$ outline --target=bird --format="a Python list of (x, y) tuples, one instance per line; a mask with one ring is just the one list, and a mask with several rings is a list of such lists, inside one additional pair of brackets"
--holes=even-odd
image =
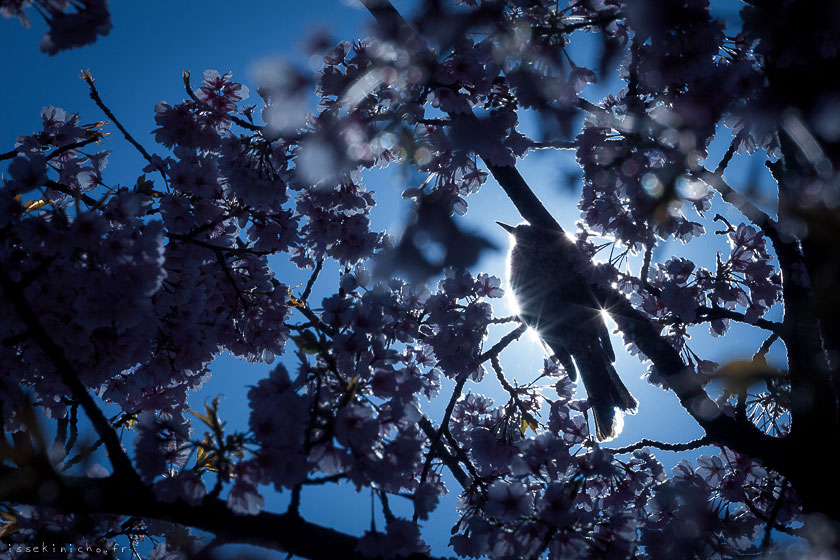
[(524, 223), (516, 226), (495, 222), (511, 235), (513, 243), (509, 256), (508, 282), (517, 303), (519, 318), (529, 327), (535, 330), (574, 382), (579, 371), (591, 405), (598, 441), (607, 441), (618, 436), (621, 413), (636, 413), (637, 402), (619, 377), (614, 367), (615, 355), (600, 305), (588, 282), (579, 271), (579, 265), (585, 257), (564, 232)]

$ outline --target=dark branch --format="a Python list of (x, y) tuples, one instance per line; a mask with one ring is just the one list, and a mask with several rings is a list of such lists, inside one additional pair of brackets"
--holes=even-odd
[(132, 136), (119, 121), (110, 109), (104, 103), (101, 98), (97, 89), (94, 84), (94, 80), (91, 74), (87, 71), (83, 71), (82, 75), (82, 79), (88, 84), (89, 88), (90, 97), (103, 112), (115, 125), (120, 131), (128, 142), (133, 145), (148, 163), (153, 163), (152, 158), (142, 145), (136, 140)]
[(766, 360), (765, 356), (769, 351), (774, 342), (779, 339), (779, 335), (777, 333), (773, 333), (763, 342), (758, 351), (754, 354), (753, 359), (754, 362), (760, 360)]
[(67, 186), (52, 180), (48, 180), (45, 186), (52, 189), (67, 195), (81, 200), (91, 208), (97, 208), (101, 206), (100, 202), (83, 193), (76, 192)]
[[(215, 113), (212, 107), (211, 107), (197, 98), (191, 86), (190, 80), (191, 74), (189, 70), (182, 72), (182, 76), (186, 92), (193, 102), (203, 110), (208, 112)], [(248, 130), (259, 132), (263, 131), (262, 127), (249, 122), (234, 115), (228, 113), (225, 116), (239, 126)]]
[(741, 135), (739, 134), (733, 139), (723, 157), (714, 172), (716, 175), (721, 176), (727, 167), (733, 156), (735, 152), (737, 144), (741, 139)]
[(441, 438), (443, 434), (448, 428), (448, 424), (452, 414), (454, 407), (461, 395), (464, 386), (471, 372), (465, 371), (457, 378), (455, 387), (448, 403), (442, 420), (438, 429), (430, 441), (429, 448), (421, 475), (420, 484), (425, 483), (433, 460), (441, 443)]
[(732, 205), (771, 239), (775, 245), (780, 244), (784, 245), (777, 228), (778, 224), (763, 211), (741, 194), (728, 185), (719, 174), (704, 169), (692, 174), (697, 178), (713, 188), (720, 194), (724, 201)]
[(519, 317), (515, 315), (503, 317), (498, 318), (494, 318), (489, 321), (490, 324), (500, 324), (513, 322), (519, 320)]
[[(0, 502), (52, 507), (60, 511), (82, 515), (101, 514), (117, 514), (172, 522), (209, 532), (225, 542), (246, 544), (289, 552), (297, 556), (313, 560), (365, 560), (364, 556), (357, 550), (359, 538), (306, 521), (298, 516), (265, 512), (255, 515), (239, 515), (232, 512), (224, 500), (207, 498), (199, 505), (191, 506), (180, 500), (170, 504), (158, 502), (146, 489), (127, 486), (124, 478), (117, 475), (101, 479), (70, 477), (58, 477), (55, 473), (8, 467), (0, 464), (0, 479), (5, 482), (0, 488)], [(436, 560), (431, 555), (413, 554), (408, 560)], [(45, 483), (52, 484), (49, 495), (39, 491)]]
[(69, 151), (80, 148), (92, 143), (99, 141), (100, 137), (99, 133), (96, 133), (89, 138), (59, 147), (49, 153), (46, 157), (47, 161), (51, 160), (60, 155)]
[[(464, 386), (471, 372), (468, 371), (463, 373), (457, 378), (455, 387), (438, 430), (431, 439), (427, 456), (421, 476), (421, 483), (425, 482), (443, 433), (448, 430), (448, 424), (455, 405), (461, 395)], [(527, 325), (523, 324), (516, 329), (506, 335), (489, 350), (479, 356), (479, 363), (483, 363), (488, 360), (498, 356), (501, 351), (525, 332)]]
[(652, 256), (653, 245), (647, 245), (644, 256), (643, 263), (640, 274), (640, 279), (643, 285), (646, 289), (650, 289), (650, 285), (648, 281), (649, 272), (651, 264)]
[(15, 158), (18, 154), (17, 149), (16, 149), (11, 150), (11, 151), (0, 154), (0, 161), (2, 161)]
[(761, 550), (768, 550), (771, 544), (771, 535), (772, 531), (777, 525), (776, 521), (781, 508), (788, 485), (788, 481), (784, 479), (779, 491), (779, 495), (774, 504), (769, 517), (766, 522), (765, 531), (761, 546)]
[(713, 444), (712, 438), (707, 435), (692, 441), (681, 443), (671, 443), (663, 442), (647, 439), (643, 439), (633, 444), (623, 447), (608, 450), (617, 455), (630, 453), (646, 447), (650, 447), (662, 450), (678, 452), (691, 450)]
[[(469, 480), (467, 474), (464, 472), (459, 463), (460, 453), (457, 458), (450, 453), (442, 445), (439, 449), (438, 454), (460, 485), (466, 490), (469, 486)], [(419, 421), (419, 426), (430, 439), (434, 438), (436, 434), (436, 430), (430, 420), (425, 416)], [(468, 468), (473, 467), (465, 456), (462, 460)], [(453, 448), (462, 453), (464, 452), (456, 445)], [(447, 438), (451, 446), (453, 442)]]
[(574, 150), (578, 148), (578, 144), (574, 141), (548, 141), (544, 142), (534, 142), (528, 149), (537, 150), (551, 149), (564, 150)]
[(720, 319), (729, 319), (734, 321), (756, 326), (770, 332), (779, 335), (782, 331), (782, 324), (764, 319), (758, 319), (752, 322), (746, 319), (745, 314), (721, 308), (713, 308), (702, 306), (696, 309), (698, 317), (701, 321), (710, 321)]
[(167, 232), (167, 236), (171, 239), (188, 243), (216, 252), (241, 256), (242, 255), (249, 255), (262, 256), (272, 254), (272, 251), (257, 251), (246, 246), (240, 247), (229, 247), (221, 246), (199, 240), (189, 235), (176, 234), (171, 232)]
[(496, 374), (497, 378), (502, 386), (509, 394), (515, 405), (527, 422), (534, 426), (538, 426), (539, 422), (534, 417), (526, 405), (520, 400), (518, 391), (512, 386), (510, 384), (505, 377), (501, 364), (497, 355), (491, 356), (491, 365)]
[(322, 257), (317, 263), (313, 272), (308, 281), (306, 285), (303, 293), (300, 299), (305, 302), (307, 301), (311, 293), (313, 287), (323, 267), (324, 260)]
[(528, 328), (526, 324), (522, 323), (518, 328), (512, 331), (503, 337), (494, 345), (488, 350), (483, 353), (479, 356), (479, 362), (483, 363), (492, 358), (499, 355), (506, 347), (514, 341), (520, 338)]
[[(753, 515), (764, 523), (770, 523), (770, 519), (764, 514), (753, 504), (751, 500), (746, 500), (744, 503)], [(793, 536), (802, 536), (800, 529), (774, 524), (770, 525), (771, 530), (775, 530)]]
[(0, 285), (8, 302), (13, 306), (32, 337), (56, 368), (61, 381), (66, 385), (74, 399), (79, 402), (92, 424), (95, 430), (104, 443), (116, 475), (121, 477), (127, 489), (133, 486), (140, 487), (142, 483), (123, 448), (116, 433), (83, 384), (73, 366), (62, 349), (49, 336), (29, 303), (25, 293), (7, 274), (5, 262), (0, 268)]

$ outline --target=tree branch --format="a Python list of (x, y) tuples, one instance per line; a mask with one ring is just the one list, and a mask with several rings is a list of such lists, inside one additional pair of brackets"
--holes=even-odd
[[(190, 78), (191, 74), (189, 70), (182, 72), (182, 76), (186, 92), (191, 99), (203, 110), (213, 113), (215, 113), (212, 107), (198, 99), (191, 87)], [(233, 122), (243, 128), (256, 132), (260, 132), (264, 129), (262, 127), (249, 122), (234, 115), (228, 113), (226, 116)]]
[(685, 409), (706, 432), (712, 442), (727, 446), (739, 452), (762, 460), (770, 467), (781, 472), (788, 467), (790, 458), (785, 452), (786, 442), (763, 433), (750, 423), (737, 421), (722, 413), (720, 409), (707, 395), (700, 381), (682, 360), (678, 351), (660, 336), (658, 327), (633, 307), (626, 297), (612, 289), (599, 286), (592, 286), (597, 298), (605, 303), (606, 308), (620, 329), (655, 366), (679, 399)]
[[(223, 500), (208, 498), (198, 505), (191, 506), (180, 500), (170, 504), (158, 502), (145, 487), (126, 486), (124, 478), (116, 475), (100, 479), (73, 477), (60, 477), (54, 473), (37, 471), (33, 469), (21, 469), (0, 465), (0, 502), (52, 507), (64, 512), (83, 515), (100, 514), (114, 514), (147, 518), (171, 522), (192, 527), (209, 532), (229, 543), (241, 543), (289, 552), (297, 556), (313, 560), (366, 560), (357, 549), (360, 538), (306, 521), (298, 516), (265, 512), (252, 516), (234, 514)], [(431, 555), (413, 554), (406, 560), (436, 560)], [(38, 491), (45, 483), (52, 484), (50, 493)]]
[(531, 150), (544, 150), (548, 149), (565, 150), (575, 150), (578, 146), (577, 142), (573, 141), (546, 141), (544, 142), (535, 142), (528, 148)]
[[(467, 489), (470, 485), (467, 475), (460, 466), (458, 458), (454, 456), (447, 450), (441, 446), (439, 450), (439, 454), (445, 464), (463, 489)], [(427, 417), (423, 416), (418, 425), (431, 440), (436, 436), (436, 431), (432, 423)], [(472, 465), (468, 461), (466, 464), (469, 469)]]
[(539, 422), (534, 417), (528, 408), (521, 400), (517, 391), (506, 379), (499, 359), (497, 355), (491, 356), (491, 364), (501, 385), (509, 394), (514, 403), (519, 410), (525, 420), (534, 426), (538, 426)]
[(431, 439), (425, 462), (422, 470), (420, 484), (425, 483), (433, 460), (437, 452), (442, 435), (448, 428), (448, 424), (452, 414), (454, 407), (461, 395), (464, 385), (471, 372), (466, 371), (459, 375), (456, 381), (456, 385), (448, 403), (442, 420), (440, 426)]
[(709, 321), (720, 319), (728, 319), (750, 325), (756, 326), (775, 334), (781, 334), (783, 328), (782, 324), (764, 319), (758, 319), (753, 322), (747, 320), (745, 314), (721, 308), (713, 308), (701, 306), (696, 309), (700, 322)]
[(640, 279), (642, 284), (646, 289), (650, 290), (651, 287), (648, 281), (649, 272), (651, 264), (652, 257), (653, 245), (649, 243), (646, 247), (642, 265), (640, 273)]
[(212, 251), (215, 253), (221, 252), (238, 256), (245, 255), (264, 256), (273, 254), (271, 251), (259, 251), (249, 248), (247, 245), (242, 247), (227, 247), (213, 244), (196, 239), (192, 236), (172, 233), (173, 232), (165, 232), (168, 238), (202, 247)]
[(151, 164), (153, 163), (152, 157), (145, 149), (124, 127), (109, 108), (105, 105), (101, 98), (97, 89), (94, 84), (94, 80), (89, 71), (83, 71), (81, 76), (84, 81), (88, 84), (90, 97), (103, 112), (115, 125), (120, 131), (128, 142), (134, 146), (147, 162)]
[(305, 302), (307, 302), (312, 290), (315, 283), (322, 269), (324, 261), (324, 257), (318, 260), (318, 261), (306, 285), (303, 293), (300, 299)]
[[(454, 390), (447, 406), (442, 420), (440, 426), (431, 439), (426, 459), (421, 476), (421, 484), (425, 482), (443, 433), (448, 430), (448, 424), (455, 405), (461, 395), (464, 386), (471, 372), (466, 371), (458, 376)], [(506, 335), (490, 349), (479, 356), (479, 362), (480, 364), (499, 355), (500, 352), (512, 342), (520, 337), (528, 327), (524, 323)]]
[(528, 328), (526, 324), (522, 323), (520, 326), (503, 337), (494, 345), (488, 350), (481, 354), (478, 359), (481, 364), (492, 358), (499, 355), (501, 351), (514, 341), (521, 337)]
[(785, 479), (780, 488), (779, 495), (774, 504), (769, 517), (766, 522), (765, 532), (762, 540), (761, 547), (762, 550), (769, 550), (771, 543), (771, 536), (772, 530), (777, 526), (776, 521), (788, 486), (788, 480)]
[(678, 452), (691, 450), (713, 444), (712, 438), (707, 435), (697, 439), (683, 443), (673, 443), (661, 442), (645, 438), (633, 444), (624, 447), (612, 449), (607, 449), (615, 455), (630, 453), (646, 447), (651, 447), (662, 450)]
[(51, 160), (60, 155), (69, 151), (80, 148), (100, 140), (100, 133), (94, 133), (95, 135), (89, 138), (59, 147), (49, 153), (46, 157), (47, 161)]
[(498, 318), (494, 318), (489, 321), (490, 324), (499, 324), (508, 323), (512, 322), (519, 321), (519, 317), (515, 315), (510, 315), (512, 316), (507, 316)]
[(18, 154), (17, 148), (12, 150), (4, 153), (0, 153), (0, 161), (2, 161), (15, 158)]
[(731, 160), (734, 155), (736, 148), (737, 144), (741, 139), (741, 135), (739, 132), (731, 142), (728, 148), (720, 162), (713, 173), (721, 177)]
[(80, 199), (91, 208), (97, 208), (101, 206), (100, 202), (85, 194), (74, 191), (65, 185), (64, 185), (53, 180), (48, 180), (45, 185), (47, 187), (72, 197)]
[(782, 240), (778, 231), (778, 223), (746, 198), (735, 190), (724, 181), (721, 175), (704, 169), (692, 174), (695, 178), (699, 179), (716, 190), (720, 194), (724, 201), (732, 205), (771, 239), (775, 245), (786, 243)]
[(75, 400), (79, 402), (105, 446), (115, 474), (121, 477), (127, 488), (143, 486), (140, 478), (134, 469), (128, 456), (123, 449), (116, 433), (83, 384), (73, 366), (63, 351), (48, 334), (30, 305), (24, 292), (8, 275), (5, 263), (0, 268), (0, 283), (5, 297), (15, 309), (34, 340), (54, 365), (61, 380), (67, 387)]
[(802, 536), (800, 529), (778, 525), (779, 524), (771, 524), (770, 519), (765, 515), (753, 504), (751, 500), (746, 500), (744, 503), (753, 515), (764, 523), (767, 523), (771, 530), (775, 530), (793, 536)]

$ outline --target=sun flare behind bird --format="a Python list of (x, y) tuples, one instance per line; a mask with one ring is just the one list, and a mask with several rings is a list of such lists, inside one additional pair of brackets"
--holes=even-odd
[(566, 237), (565, 233), (524, 224), (512, 226), (496, 222), (511, 235), (513, 243), (509, 259), (508, 281), (517, 303), (519, 316), (528, 326), (536, 330), (573, 381), (581, 374), (590, 402), (595, 424), (597, 438), (602, 441), (616, 437), (622, 428), (621, 412), (635, 413), (637, 403), (619, 377), (613, 366), (615, 356), (601, 309), (586, 280), (575, 268), (582, 257), (574, 243)]

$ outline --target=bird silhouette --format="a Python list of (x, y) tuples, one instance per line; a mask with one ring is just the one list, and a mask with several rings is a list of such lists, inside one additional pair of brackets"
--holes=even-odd
[(620, 430), (616, 409), (634, 414), (637, 402), (620, 379), (613, 365), (615, 356), (600, 306), (587, 281), (580, 272), (578, 266), (586, 262), (584, 256), (564, 232), (525, 224), (514, 226), (496, 222), (511, 235), (514, 242), (509, 257), (509, 285), (516, 299), (521, 320), (537, 332), (574, 382), (577, 378), (577, 371), (581, 374), (591, 406), (598, 440), (602, 441), (614, 438)]

